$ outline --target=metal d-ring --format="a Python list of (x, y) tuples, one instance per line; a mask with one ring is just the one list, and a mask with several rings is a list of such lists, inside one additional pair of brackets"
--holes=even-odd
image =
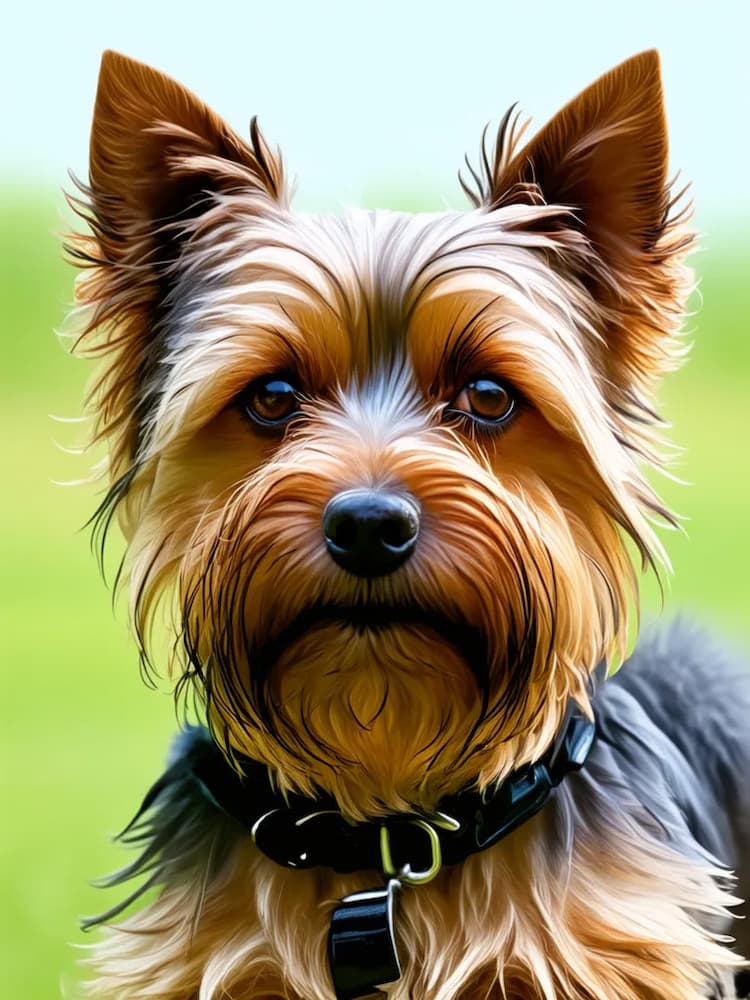
[(391, 878), (395, 878), (408, 885), (421, 885), (429, 882), (436, 877), (442, 866), (442, 856), (440, 840), (437, 831), (427, 821), (420, 819), (411, 819), (407, 821), (427, 833), (432, 858), (430, 867), (422, 871), (413, 871), (410, 864), (406, 863), (401, 869), (396, 869), (393, 860), (391, 849), (389, 828), (384, 824), (380, 826), (380, 841), (381, 863), (383, 873)]

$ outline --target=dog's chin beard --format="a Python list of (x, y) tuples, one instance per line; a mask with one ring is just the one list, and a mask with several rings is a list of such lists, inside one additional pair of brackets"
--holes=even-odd
[(527, 694), (536, 634), (529, 624), (517, 640), (509, 637), (499, 651), (484, 630), (433, 609), (371, 605), (319, 605), (287, 619), (281, 627), (252, 632), (232, 628), (235, 644), (217, 644), (210, 669), (197, 671), (195, 676), (204, 682), (207, 716), (214, 733), (231, 755), (247, 756), (269, 766), (279, 787), (314, 797), (323, 792), (333, 795), (345, 815), (354, 820), (395, 811), (435, 808), (440, 799), (475, 782), (480, 775), (504, 769), (514, 752), (507, 740), (516, 736)]
[(315, 773), (317, 784), (340, 795), (344, 785), (370, 785), (388, 800), (408, 802), (421, 798), (423, 778), (431, 769), (450, 770), (457, 753), (481, 713), (482, 699), (471, 665), (456, 646), (425, 624), (402, 624), (371, 628), (337, 622), (322, 622), (291, 641), (278, 656), (268, 683), (267, 698), (273, 718), (273, 727), (286, 745), (292, 741), (296, 763)]

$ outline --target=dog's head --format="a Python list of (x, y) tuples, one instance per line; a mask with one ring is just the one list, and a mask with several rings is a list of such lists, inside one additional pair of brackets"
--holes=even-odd
[(464, 184), (474, 209), (431, 214), (354, 211), (335, 218), (291, 211), (282, 165), (253, 122), (248, 144), (185, 89), (155, 71), (110, 52), (104, 56), (93, 124), (89, 183), (82, 208), (92, 234), (74, 239), (73, 252), (86, 270), (77, 287), (84, 326), (79, 348), (105, 357), (93, 394), (98, 436), (109, 445), (111, 486), (100, 516), (118, 514), (127, 542), (133, 623), (145, 647), (157, 606), (166, 607), (176, 629), (179, 676), (196, 686), (216, 736), (228, 750), (269, 763), (283, 787), (330, 790), (351, 817), (434, 802), (476, 778), (485, 784), (541, 752), (553, 736), (570, 695), (585, 703), (590, 670), (622, 649), (635, 589), (627, 538), (646, 563), (661, 557), (648, 517), (665, 512), (640, 471), (654, 457), (653, 385), (678, 355), (676, 335), (688, 282), (681, 262), (690, 241), (673, 212), (666, 172), (667, 144), (657, 55), (649, 51), (615, 68), (568, 105), (522, 149), (517, 117), (505, 116), (496, 143)]

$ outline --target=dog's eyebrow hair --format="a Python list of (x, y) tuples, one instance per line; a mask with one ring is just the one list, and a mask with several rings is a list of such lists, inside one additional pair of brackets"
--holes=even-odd
[(470, 341), (473, 334), (473, 328), (480, 318), (488, 312), (502, 298), (499, 293), (478, 309), (467, 321), (457, 335), (454, 341), (450, 341), (450, 351), (448, 362), (454, 371), (461, 370), (466, 367), (482, 345), (496, 334), (498, 328), (494, 326), (476, 343), (470, 345)]
[(440, 384), (440, 379), (446, 367), (446, 360), (450, 344), (454, 335), (459, 319), (458, 313), (455, 314), (450, 329), (443, 341), (434, 378), (430, 386), (430, 393), (434, 395), (439, 390)]
[[(341, 218), (295, 216), (286, 212), (268, 219), (248, 217), (245, 231), (241, 195), (234, 195), (217, 208), (212, 229), (184, 250), (151, 340), (135, 406), (138, 429), (137, 455), (142, 455), (153, 430), (151, 422), (169, 387), (170, 375), (179, 359), (183, 337), (189, 341), (192, 323), (220, 321), (222, 308), (230, 308), (235, 288), (237, 296), (278, 267), (280, 277), (322, 304), (349, 333), (353, 351), (353, 368), (368, 372), (379, 359), (390, 360), (402, 350), (417, 303), (433, 283), (455, 273), (479, 268), (505, 274), (488, 261), (460, 264), (460, 255), (483, 248), (498, 248), (516, 242), (514, 236), (480, 215), (450, 214), (435, 224), (432, 216), (412, 216), (405, 213), (356, 212)], [(226, 213), (236, 209), (229, 228), (222, 229), (219, 258), (215, 261), (210, 253), (210, 233), (220, 220), (219, 209)], [(294, 259), (308, 261), (325, 282), (330, 293), (303, 270), (295, 272)], [(276, 308), (294, 324), (295, 320), (279, 295), (275, 298)], [(436, 273), (425, 275), (428, 269), (443, 261), (453, 261), (454, 267), (438, 267)], [(273, 252), (264, 264), (265, 249)], [(315, 234), (324, 238), (314, 247)], [(277, 253), (294, 255), (277, 260)], [(251, 270), (242, 275), (246, 263)]]

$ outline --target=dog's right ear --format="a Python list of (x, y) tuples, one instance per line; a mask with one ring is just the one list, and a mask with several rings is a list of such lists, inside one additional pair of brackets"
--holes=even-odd
[(77, 299), (90, 309), (78, 344), (82, 353), (104, 353), (109, 360), (91, 395), (97, 419), (96, 438), (108, 438), (112, 473), (121, 474), (136, 453), (144, 376), (154, 355), (164, 308), (188, 233), (215, 204), (217, 195), (246, 192), (249, 211), (287, 204), (281, 159), (269, 149), (253, 119), (250, 144), (243, 141), (229, 126), (188, 90), (156, 70), (109, 50), (102, 59), (92, 126), (88, 185), (80, 185), (86, 198), (73, 204), (90, 226), (93, 236), (74, 237), (70, 249), (74, 262), (90, 271), (77, 287)]
[(128, 253), (131, 238), (168, 221), (188, 217), (208, 203), (207, 195), (223, 190), (249, 188), (275, 201), (284, 201), (283, 178), (280, 159), (272, 155), (253, 120), (251, 146), (238, 137), (225, 122), (185, 88), (158, 71), (110, 50), (102, 58), (91, 134), (89, 171), (92, 196), (106, 250), (114, 259)]

